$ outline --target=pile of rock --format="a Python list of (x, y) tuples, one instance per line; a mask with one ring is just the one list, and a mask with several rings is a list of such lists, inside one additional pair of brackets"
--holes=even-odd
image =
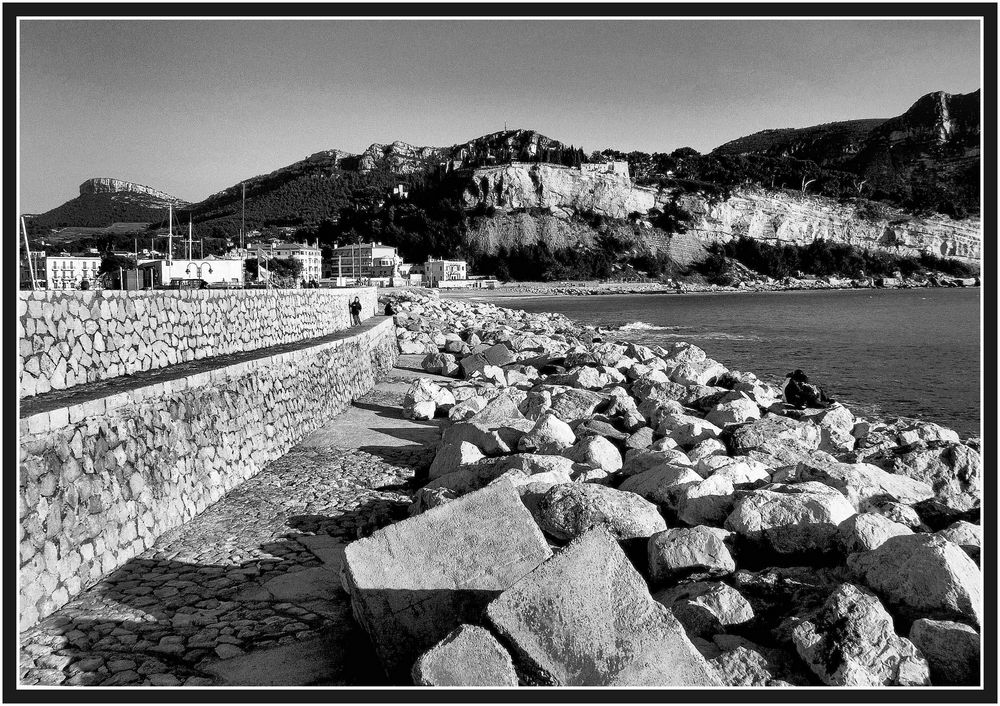
[(657, 348), (607, 340), (558, 316), (528, 314), (485, 305), (414, 297), (396, 300), (399, 345), (421, 349), (425, 369), (456, 378), (447, 384), (418, 379), (405, 397), (404, 414), (452, 419), (407, 519), (348, 546), (343, 578), (359, 622), (367, 629), (390, 675), (400, 683), (443, 685), (925, 685), (978, 684), (983, 581), (978, 567), (981, 460), (977, 444), (935, 424), (902, 419), (890, 423), (858, 418), (842, 405), (801, 411), (783, 405), (778, 390), (750, 373), (731, 371), (689, 343)]

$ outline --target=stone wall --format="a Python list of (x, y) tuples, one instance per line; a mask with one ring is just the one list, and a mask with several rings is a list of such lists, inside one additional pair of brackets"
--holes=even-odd
[(135, 291), (23, 291), (18, 293), (19, 394), (22, 398), (96, 381), (222, 354), (247, 351), (326, 335), (350, 327), (348, 303), (358, 296), (363, 303), (362, 319), (376, 314), (377, 294), (374, 288), (359, 289)]
[(399, 352), (391, 319), (386, 319), (356, 335), (278, 355), (261, 358), (23, 418), (20, 423), (19, 525), (20, 611), (22, 627), (30, 626), (149, 546), (163, 532), (189, 520), (273, 460), (373, 386), (378, 375), (392, 367)]

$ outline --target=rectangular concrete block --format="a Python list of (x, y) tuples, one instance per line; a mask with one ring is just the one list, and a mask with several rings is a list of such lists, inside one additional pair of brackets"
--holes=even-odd
[(488, 619), (515, 654), (515, 659), (538, 683), (568, 686), (719, 686), (718, 676), (702, 655), (697, 651), (672, 613), (652, 598), (645, 582), (627, 558), (617, 542), (604, 528), (596, 528), (582, 535), (494, 601), (487, 608)]
[(486, 605), (552, 555), (547, 543), (510, 483), (499, 483), (385, 528), (346, 547), (342, 576), (345, 587), (351, 595), (355, 616), (370, 636), (387, 673), (395, 683), (408, 684), (410, 671), (417, 658), (462, 623), (477, 623)]

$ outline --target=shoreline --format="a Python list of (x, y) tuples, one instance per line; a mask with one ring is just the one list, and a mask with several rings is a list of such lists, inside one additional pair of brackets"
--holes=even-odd
[[(381, 293), (396, 304), (396, 332), (401, 354), (414, 356), (428, 376), (415, 379), (403, 397), (403, 417), (444, 425), (436, 452), (404, 520), (368, 551), (363, 561), (348, 551), (350, 562), (396, 562), (396, 574), (419, 572), (429, 561), (456, 576), (456, 589), (465, 589), (470, 565), (497, 566), (494, 555), (456, 559), (431, 541), (428, 556), (412, 557), (401, 549), (428, 535), (475, 536), (498, 523), (549, 548), (552, 557), (510, 582), (487, 612), (491, 621), (505, 618), (493, 607), (513, 597), (541, 617), (512, 635), (531, 644), (583, 644), (595, 659), (609, 653), (589, 630), (609, 631), (626, 646), (646, 640), (649, 624), (631, 626), (602, 595), (578, 594), (579, 578), (593, 565), (622, 567), (630, 579), (614, 586), (626, 606), (649, 606), (648, 615), (673, 614), (667, 631), (699, 670), (725, 686), (850, 686), (828, 663), (827, 652), (810, 652), (814, 632), (839, 651), (865, 635), (863, 648), (880, 655), (906, 648), (912, 669), (882, 676), (880, 662), (857, 661), (859, 673), (881, 685), (929, 686), (974, 678), (935, 673), (933, 646), (921, 632), (927, 624), (965, 634), (969, 649), (953, 661), (974, 675), (981, 615), (981, 441), (924, 419), (860, 416), (843, 403), (818, 404), (786, 399), (782, 390), (746, 370), (730, 369), (690, 343), (645, 346), (618, 328), (615, 340), (558, 312), (528, 312), (493, 303), (414, 292)], [(411, 656), (427, 663), (461, 635), (461, 618), (444, 602), (438, 608), (443, 623)], [(704, 595), (719, 612), (709, 626), (695, 608)], [(532, 674), (511, 662), (509, 682), (533, 685)], [(356, 615), (369, 603), (366, 592), (347, 585)], [(594, 683), (620, 685), (618, 669), (594, 674)], [(677, 680), (675, 663), (663, 660), (656, 679)], [(363, 625), (377, 646), (387, 633), (380, 622)], [(684, 676), (686, 686), (700, 683), (700, 671)], [(398, 612), (393, 619), (409, 626), (411, 618)], [(574, 620), (549, 620), (551, 611)], [(927, 585), (955, 588), (928, 592)], [(635, 653), (622, 647), (625, 663)]]
[(788, 285), (768, 284), (737, 286), (686, 284), (679, 288), (657, 283), (637, 284), (591, 282), (528, 282), (502, 285), (494, 289), (468, 288), (441, 289), (407, 288), (422, 291), (437, 291), (441, 297), (459, 299), (472, 298), (495, 299), (552, 296), (667, 295), (801, 292), (918, 289), (960, 289), (981, 288), (981, 285), (934, 286), (928, 283), (916, 283), (908, 281), (884, 286), (839, 284), (807, 280)]

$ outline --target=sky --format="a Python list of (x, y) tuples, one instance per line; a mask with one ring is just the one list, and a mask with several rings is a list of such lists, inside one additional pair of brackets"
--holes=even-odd
[(77, 196), (79, 184), (92, 177), (114, 177), (150, 186), (194, 202), (254, 175), (264, 174), (327, 148), (359, 153), (372, 143), (397, 141), (443, 147), (509, 127), (531, 129), (590, 151), (608, 147), (655, 152), (690, 146), (704, 153), (729, 140), (764, 129), (805, 126), (848, 119), (895, 116), (928, 92), (966, 93), (980, 88), (979, 25), (976, 21), (831, 20), (558, 21), (141, 20), (23, 20), (20, 24), (20, 211), (41, 213)]

